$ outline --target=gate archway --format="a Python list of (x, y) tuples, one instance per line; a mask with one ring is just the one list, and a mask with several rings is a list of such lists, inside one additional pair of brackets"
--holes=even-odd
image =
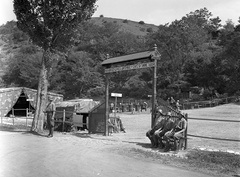
[[(157, 72), (157, 62), (160, 58), (161, 56), (158, 50), (156, 45), (155, 44), (153, 50), (146, 51), (117, 57), (109, 58), (109, 57), (100, 64), (105, 67), (105, 119), (105, 134), (107, 137), (108, 133), (108, 129), (107, 122), (109, 115), (109, 74), (116, 72), (120, 72), (129, 70), (138, 69), (149, 68), (153, 68), (152, 77), (152, 84), (153, 82), (152, 89), (152, 106), (151, 123), (151, 127), (153, 126), (154, 122), (154, 115), (156, 107), (156, 92)], [(131, 64), (134, 63), (136, 64)]]

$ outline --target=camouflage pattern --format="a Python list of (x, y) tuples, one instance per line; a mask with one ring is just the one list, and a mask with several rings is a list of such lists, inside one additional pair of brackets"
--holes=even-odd
[[(7, 115), (9, 111), (10, 111), (17, 101), (22, 92), (23, 93), (24, 93), (26, 97), (26, 99), (31, 99), (31, 101), (29, 101), (32, 107), (35, 109), (37, 96), (37, 90), (32, 89), (23, 87), (14, 87), (12, 88), (0, 88), (0, 117), (3, 117)], [(63, 100), (63, 95), (52, 93), (50, 92), (47, 94), (53, 97), (54, 97), (54, 102), (64, 101)]]

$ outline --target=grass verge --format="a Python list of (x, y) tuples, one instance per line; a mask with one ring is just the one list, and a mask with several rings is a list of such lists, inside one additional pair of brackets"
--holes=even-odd
[(137, 156), (142, 158), (142, 157), (156, 161), (160, 162), (160, 163), (177, 167), (181, 168), (190, 169), (194, 171), (197, 171), (213, 175), (220, 176), (240, 176), (240, 155), (224, 152), (205, 151), (196, 149), (188, 150), (184, 156), (182, 157), (169, 153), (159, 153), (156, 151), (146, 151), (141, 149), (133, 148), (130, 150), (137, 158)]

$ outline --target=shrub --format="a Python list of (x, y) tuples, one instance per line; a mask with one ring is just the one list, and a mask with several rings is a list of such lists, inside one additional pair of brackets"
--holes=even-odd
[(145, 28), (140, 28), (140, 31), (145, 32)]
[(139, 25), (140, 24), (142, 25), (146, 23), (143, 21), (139, 21)]
[(124, 22), (122, 23), (128, 23), (128, 20), (126, 19), (122, 21)]
[(100, 15), (101, 18), (105, 16), (104, 15)]
[(153, 33), (153, 30), (150, 26), (148, 29), (147, 27), (147, 32), (151, 33), (152, 31)]

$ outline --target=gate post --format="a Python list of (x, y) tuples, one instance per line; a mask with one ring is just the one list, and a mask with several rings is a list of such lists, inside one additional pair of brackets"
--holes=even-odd
[(26, 126), (27, 128), (27, 124), (29, 113), (28, 112), (28, 108), (26, 108)]
[(63, 117), (62, 128), (62, 132), (64, 132), (65, 128), (65, 124), (66, 116), (66, 112), (64, 108), (63, 110)]
[[(108, 126), (109, 110), (109, 76), (107, 72), (105, 75), (105, 114), (106, 112), (105, 117), (105, 132), (104, 130), (105, 134), (103, 135), (108, 136)], [(107, 58), (108, 60), (109, 56), (107, 53)]]
[[(156, 98), (157, 90), (156, 92), (157, 77), (157, 60), (154, 56), (153, 60), (154, 58), (154, 62), (153, 75), (153, 84), (152, 88), (153, 86), (152, 95), (152, 114), (151, 127), (155, 126), (154, 125), (155, 120), (156, 104)], [(155, 43), (154, 47), (154, 51), (157, 52), (157, 46)]]
[(184, 150), (188, 149), (187, 148), (187, 136), (188, 122), (188, 114), (186, 114), (185, 117), (187, 123), (187, 127), (185, 131), (185, 138), (184, 136), (185, 140), (185, 145)]
[(105, 119), (105, 134), (103, 135), (107, 136), (108, 134), (108, 126), (109, 110), (109, 80), (108, 76), (109, 77), (107, 73), (105, 76), (105, 93), (106, 91), (105, 96), (105, 114), (106, 112)]

